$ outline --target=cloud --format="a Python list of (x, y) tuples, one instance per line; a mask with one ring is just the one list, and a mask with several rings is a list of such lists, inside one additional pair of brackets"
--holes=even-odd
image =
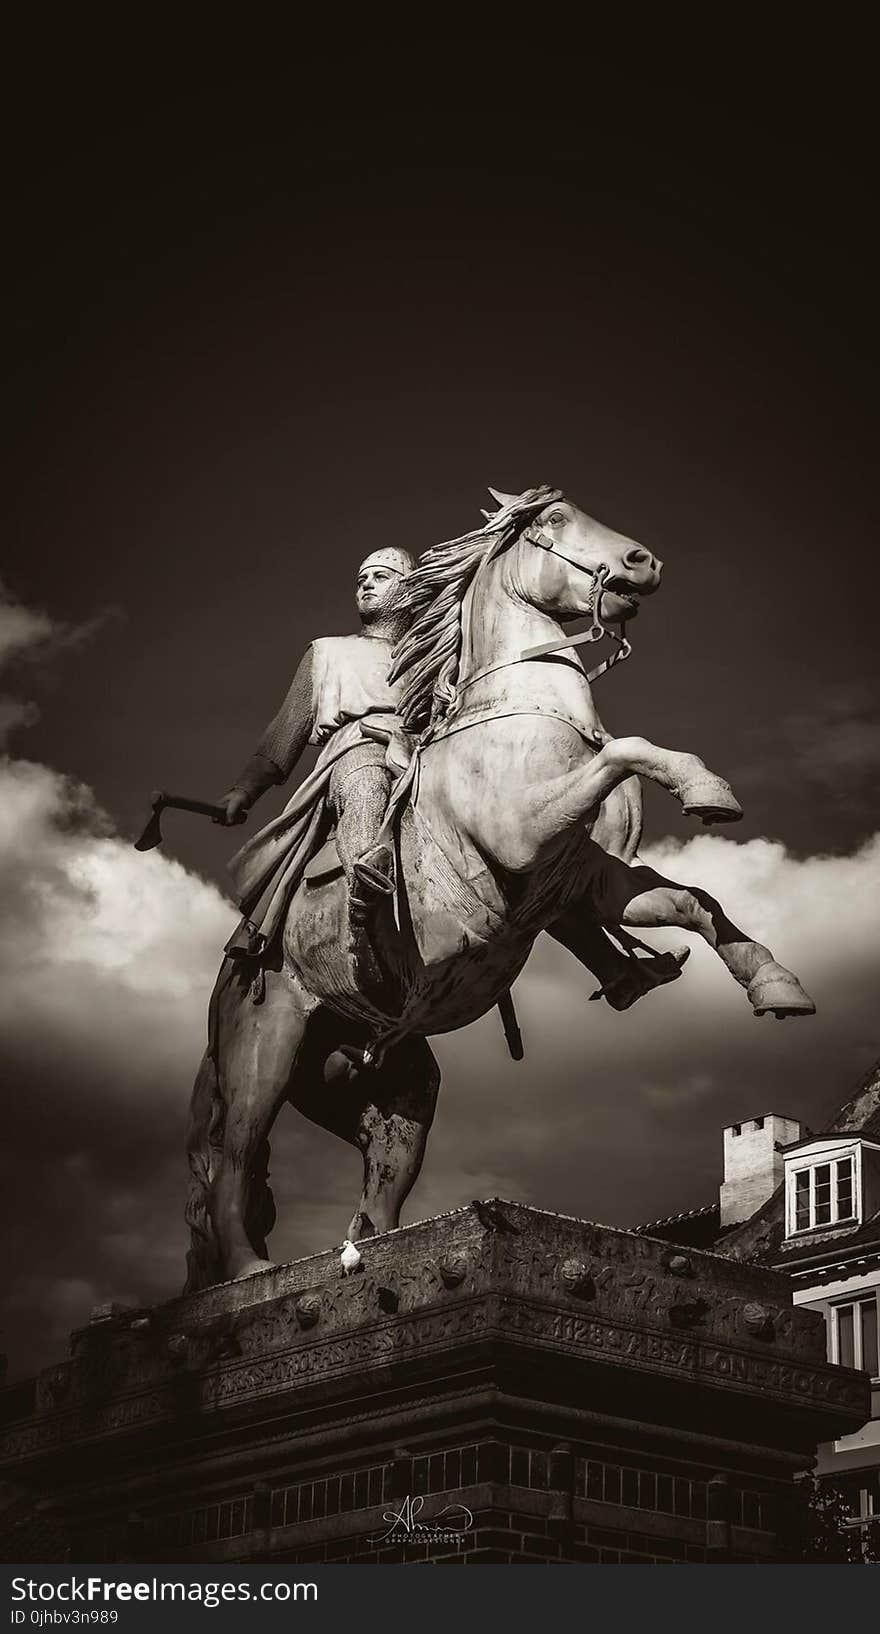
[(30, 609), (14, 601), (5, 586), (0, 582), (0, 665), (4, 665), (29, 649), (48, 640), (53, 630), (53, 621), (45, 612)]
[(122, 617), (122, 610), (113, 604), (100, 609), (88, 619), (77, 623), (58, 620), (44, 610), (32, 608), (18, 601), (6, 585), (0, 580), (0, 669), (23, 659), (43, 663), (62, 653), (79, 650), (110, 622)]
[[(87, 620), (74, 624), (55, 619), (46, 611), (29, 607), (18, 601), (0, 580), (0, 672), (26, 668), (32, 673), (37, 669), (45, 679), (53, 663), (62, 655), (78, 651), (109, 623), (121, 617), (121, 610), (114, 606), (103, 608)], [(37, 703), (3, 693), (0, 697), (0, 752), (6, 747), (12, 732), (33, 726), (41, 718)]]
[[(192, 1079), (203, 1047), (207, 1000), (235, 912), (219, 891), (159, 851), (141, 855), (120, 838), (86, 786), (40, 764), (0, 760), (0, 1030), (7, 1105), (0, 1173), (4, 1198), (5, 1342), (16, 1375), (64, 1355), (69, 1331), (102, 1301), (150, 1302), (178, 1293), (184, 1271), (185, 1122)], [(745, 996), (706, 947), (697, 943), (683, 978), (621, 1016), (586, 1000), (595, 983), (562, 948), (542, 936), (515, 993), (528, 1055), (521, 1065), (509, 1061), (496, 1011), (462, 1033), (434, 1040), (445, 1080), (423, 1174), (406, 1209), (411, 1221), (495, 1193), (611, 1223), (633, 1223), (713, 1200), (720, 1177), (720, 1127), (770, 1109), (821, 1122), (877, 1052), (873, 974), (880, 835), (851, 856), (795, 859), (778, 843), (699, 836), (682, 845), (667, 840), (648, 853), (655, 867), (718, 893), (735, 917), (799, 973), (820, 1006), (815, 1020), (754, 1023)], [(271, 1249), (280, 1260), (338, 1243), (361, 1187), (358, 1153), (285, 1108), (273, 1137), (272, 1177), (280, 1214)], [(681, 935), (652, 933), (657, 944), (676, 945)]]
[[(754, 1019), (745, 995), (704, 942), (686, 937), (693, 951), (682, 978), (621, 1015), (585, 1000), (595, 984), (570, 955), (547, 937), (540, 938), (514, 993), (525, 1039), (526, 1059), (520, 1066), (506, 1061), (497, 1016), (491, 1015), (465, 1032), (434, 1042), (444, 1070), (441, 1108), (427, 1166), (440, 1165), (450, 1178), (446, 1205), (472, 1195), (456, 1176), (460, 1153), (507, 1175), (508, 1194), (553, 1209), (619, 1224), (637, 1223), (715, 1200), (720, 1176), (722, 1127), (730, 1122), (775, 1109), (820, 1127), (877, 1053), (876, 993), (877, 971), (876, 903), (880, 889), (880, 834), (849, 856), (796, 859), (780, 843), (757, 839), (744, 844), (703, 833), (684, 844), (668, 839), (646, 850), (645, 859), (670, 877), (711, 890), (734, 919), (799, 975), (819, 1006), (816, 1017), (796, 1020)], [(650, 932), (644, 938), (667, 948), (681, 944), (681, 933)]]
[[(158, 851), (142, 855), (117, 836), (87, 787), (40, 764), (0, 761), (0, 1028), (7, 1093), (3, 1150), (4, 1264), (13, 1268), (5, 1289), (10, 1328), (5, 1344), (15, 1359), (37, 1323), (58, 1344), (75, 1298), (64, 1290), (89, 1285), (92, 1301), (166, 1295), (175, 1288), (183, 1245), (179, 1191), (183, 1176), (182, 1145), (188, 1090), (204, 1042), (206, 1000), (235, 912), (218, 891)], [(78, 1320), (88, 1319), (88, 1304), (83, 1300)]]

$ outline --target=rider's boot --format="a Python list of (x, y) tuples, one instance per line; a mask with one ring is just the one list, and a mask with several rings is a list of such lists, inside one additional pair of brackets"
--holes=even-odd
[(618, 1011), (624, 1011), (647, 993), (657, 987), (678, 979), (691, 950), (684, 947), (672, 952), (654, 953), (647, 957), (622, 956), (624, 960), (619, 970), (591, 995), (591, 1002), (604, 997), (611, 1007)]
[[(394, 968), (394, 953), (399, 934), (391, 907), (394, 893), (394, 856), (389, 844), (377, 843), (361, 853), (352, 865), (349, 886), (349, 921), (351, 937), (351, 950), (361, 991), (368, 996), (390, 1017), (398, 1013), (402, 1000), (397, 972)], [(343, 1052), (351, 1062), (368, 1068), (380, 1066), (383, 1052), (368, 1045), (363, 1052), (353, 1047), (344, 1047)]]

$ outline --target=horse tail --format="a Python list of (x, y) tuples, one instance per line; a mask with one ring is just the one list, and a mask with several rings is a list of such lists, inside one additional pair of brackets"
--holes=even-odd
[(209, 1042), (198, 1071), (192, 1093), (187, 1141), (190, 1181), (185, 1217), (190, 1233), (190, 1245), (187, 1255), (187, 1277), (184, 1293), (193, 1293), (223, 1279), (223, 1266), (209, 1208), (211, 1187), (222, 1150), (225, 1130), (226, 1108), (220, 1088), (217, 1012), (224, 981), (225, 966), (214, 988), (209, 1009)]

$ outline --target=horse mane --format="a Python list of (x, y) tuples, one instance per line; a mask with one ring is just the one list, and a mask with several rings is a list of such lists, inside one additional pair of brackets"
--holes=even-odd
[(394, 609), (409, 621), (406, 632), (396, 645), (389, 681), (405, 681), (397, 709), (409, 731), (420, 732), (443, 716), (455, 700), (462, 641), (462, 608), (465, 595), (481, 563), (512, 545), (528, 515), (561, 497), (559, 490), (546, 486), (530, 489), (502, 504), (481, 528), (426, 550), (419, 558), (417, 567), (403, 580)]

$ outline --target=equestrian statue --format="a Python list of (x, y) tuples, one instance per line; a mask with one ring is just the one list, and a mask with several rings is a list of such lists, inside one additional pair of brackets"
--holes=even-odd
[[(480, 528), (413, 558), (395, 546), (376, 551), (361, 564), (356, 591), (361, 633), (315, 640), (300, 663), (287, 696), (227, 795), (211, 810), (223, 824), (240, 824), (260, 795), (289, 776), (308, 742), (319, 748), (316, 764), (282, 812), (240, 849), (230, 866), (242, 917), (228, 945), (209, 1009), (209, 1042), (193, 1091), (188, 1142), (190, 1169), (188, 1291), (265, 1269), (274, 1208), (268, 1177), (269, 1132), (284, 1101), (362, 1152), (363, 1191), (345, 1235), (353, 1241), (394, 1228), (423, 1161), (440, 1075), (427, 1038), (464, 1027), (499, 1005), (513, 1054), (519, 1054), (510, 990), (542, 930), (566, 946), (601, 983), (597, 994), (620, 1011), (679, 974), (687, 952), (657, 953), (632, 934), (642, 927), (672, 927), (702, 935), (743, 989), (755, 1015), (808, 1016), (815, 1007), (793, 974), (728, 918), (720, 904), (701, 888), (673, 881), (637, 861), (642, 826), (639, 778), (652, 779), (704, 824), (735, 821), (743, 814), (729, 785), (693, 754), (606, 732), (593, 701), (592, 682), (630, 652), (625, 628), (660, 585), (662, 564), (647, 548), (595, 521), (558, 490), (543, 486), (510, 496), (490, 489), (497, 506)], [(610, 656), (588, 674), (576, 648), (606, 638)], [(589, 618), (586, 633), (567, 637), (564, 625)]]

